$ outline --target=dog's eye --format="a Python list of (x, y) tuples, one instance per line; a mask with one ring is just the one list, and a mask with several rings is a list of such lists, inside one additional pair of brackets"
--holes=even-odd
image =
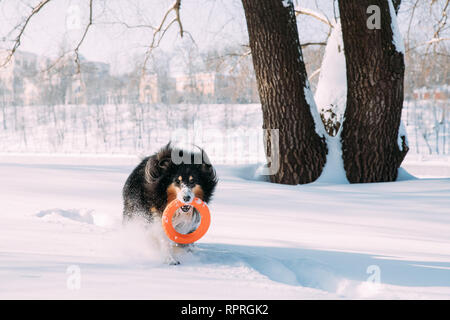
[(180, 184), (182, 181), (182, 176), (179, 176), (174, 180), (176, 184)]

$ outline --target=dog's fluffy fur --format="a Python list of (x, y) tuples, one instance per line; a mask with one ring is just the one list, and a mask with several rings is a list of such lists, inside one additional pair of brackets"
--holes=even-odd
[[(189, 203), (195, 197), (200, 198), (207, 203), (211, 201), (215, 187), (218, 181), (213, 167), (210, 163), (204, 150), (199, 148), (197, 152), (173, 148), (170, 143), (152, 156), (144, 158), (128, 177), (123, 189), (123, 198), (124, 202), (123, 221), (127, 223), (137, 217), (144, 218), (148, 223), (159, 222), (168, 203), (177, 198), (184, 202)], [(200, 222), (200, 217), (196, 210), (191, 206), (186, 205), (177, 211), (174, 216), (173, 225), (178, 232), (187, 233), (194, 231)], [(178, 155), (184, 162), (172, 161), (172, 154)], [(170, 252), (168, 259), (170, 263), (178, 263)]]

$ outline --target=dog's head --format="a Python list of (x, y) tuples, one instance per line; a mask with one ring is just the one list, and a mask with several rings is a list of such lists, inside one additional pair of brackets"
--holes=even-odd
[(216, 173), (205, 152), (199, 148), (197, 152), (181, 150), (173, 148), (169, 144), (157, 153), (155, 158), (148, 162), (146, 166), (146, 179), (153, 184), (158, 184), (160, 190), (164, 189), (167, 196), (167, 204), (173, 200), (177, 199), (186, 204), (185, 211), (189, 204), (195, 197), (199, 198), (208, 203), (211, 200), (217, 181)]

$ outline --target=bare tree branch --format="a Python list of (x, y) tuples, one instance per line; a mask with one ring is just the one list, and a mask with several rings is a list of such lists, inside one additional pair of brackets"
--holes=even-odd
[(409, 48), (405, 51), (407, 52), (411, 51), (420, 47), (423, 46), (427, 45), (430, 46), (430, 45), (438, 43), (442, 41), (449, 41), (450, 39), (450, 38), (434, 38), (430, 40), (423, 43), (417, 45), (411, 48)]
[(323, 15), (306, 8), (298, 8), (295, 10), (296, 16), (297, 16), (301, 14), (310, 16), (326, 24), (331, 28), (335, 27), (334, 26), (329, 20), (326, 16)]
[(128, 29), (147, 29), (156, 30), (156, 28), (150, 25), (144, 24), (131, 25), (123, 21), (113, 21), (109, 22), (96, 22), (96, 25), (121, 25)]
[(80, 40), (74, 50), (75, 56), (75, 62), (77, 65), (77, 71), (78, 75), (81, 71), (81, 68), (79, 54), (79, 49), (83, 42), (89, 30), (89, 29), (93, 23), (93, 18), (92, 20), (93, 12), (93, 0), (90, 0), (89, 3), (89, 21), (85, 28), (84, 32), (81, 39)]
[[(18, 49), (21, 43), (21, 39), (26, 29), (28, 24), (33, 16), (35, 16), (44, 6), (50, 2), (50, 0), (42, 0), (39, 4), (32, 8), (32, 12), (30, 14), (26, 19), (23, 24), (14, 42), (13, 48), (10, 50), (5, 60), (0, 66), (1, 67), (3, 67), (9, 63), (17, 49)], [(18, 27), (16, 26), (15, 30)]]
[[(446, 0), (445, 4), (443, 8), (441, 17), (437, 23), (437, 27), (432, 39), (425, 43), (427, 46), (425, 53), (425, 57), (428, 57), (429, 51), (431, 46), (433, 45), (433, 51), (436, 51), (436, 46), (435, 44), (441, 42), (436, 40), (440, 39), (440, 34), (441, 32), (445, 27), (447, 23), (447, 10), (449, 6), (450, 2), (450, 0)], [(435, 2), (433, 0), (430, 6), (430, 12), (432, 11), (432, 7)], [(443, 40), (447, 40), (446, 38), (442, 38)], [(425, 64), (425, 59), (424, 62)]]
[(408, 25), (407, 36), (407, 42), (408, 50), (406, 51), (409, 51), (410, 39), (410, 31), (411, 27), (415, 12), (416, 11), (419, 0), (416, 0), (413, 6), (412, 11)]
[(440, 33), (444, 28), (446, 25), (448, 16), (447, 14), (447, 10), (449, 6), (450, 0), (447, 0), (442, 11), (442, 15), (438, 23), (438, 27), (433, 36), (433, 38), (439, 38)]
[(312, 74), (308, 77), (308, 81), (309, 79), (310, 81), (316, 76), (320, 74), (321, 68), (318, 68), (318, 69), (311, 73)]
[(307, 48), (306, 47), (315, 45), (322, 46), (326, 46), (327, 42), (308, 42), (301, 44), (302, 49), (303, 48)]
[[(177, 22), (179, 26), (180, 32), (180, 36), (183, 37), (183, 28), (180, 17), (180, 12), (181, 0), (175, 0), (174, 4), (167, 10), (160, 24), (155, 30), (153, 34), (152, 42), (150, 46), (151, 49), (155, 48), (155, 42), (157, 37), (159, 36), (159, 39), (156, 46), (158, 45), (165, 33), (170, 27), (173, 23)], [(175, 18), (164, 28), (163, 28), (168, 16), (173, 10), (175, 13)]]
[[(184, 34), (188, 32), (184, 31), (180, 16), (181, 0), (176, 0), (166, 12), (163, 17), (158, 27), (154, 29), (152, 40), (146, 52), (143, 67), (143, 73), (145, 73), (145, 68), (149, 58), (152, 50), (158, 47), (161, 41), (166, 33), (173, 24), (177, 23), (179, 27), (179, 33), (182, 38)], [(166, 22), (171, 12), (175, 12), (175, 17), (167, 25)], [(188, 35), (192, 38), (190, 34)]]

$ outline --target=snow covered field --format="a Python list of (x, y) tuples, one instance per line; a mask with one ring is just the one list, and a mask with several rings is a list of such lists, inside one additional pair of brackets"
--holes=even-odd
[(0, 298), (56, 298), (67, 299), (90, 298), (231, 299), (292, 299), (427, 298), (450, 299), (450, 173), (448, 161), (423, 162), (407, 160), (405, 166), (412, 174), (426, 178), (387, 183), (356, 185), (317, 183), (300, 186), (274, 185), (252, 179), (255, 166), (217, 166), (220, 181), (215, 198), (211, 204), (212, 224), (206, 236), (197, 243), (195, 251), (181, 257), (182, 265), (168, 266), (162, 262), (162, 255), (148, 235), (137, 226), (121, 230), (121, 187), (138, 159), (133, 157), (105, 156), (92, 157), (17, 155), (0, 155), (1, 197), (0, 226)]

